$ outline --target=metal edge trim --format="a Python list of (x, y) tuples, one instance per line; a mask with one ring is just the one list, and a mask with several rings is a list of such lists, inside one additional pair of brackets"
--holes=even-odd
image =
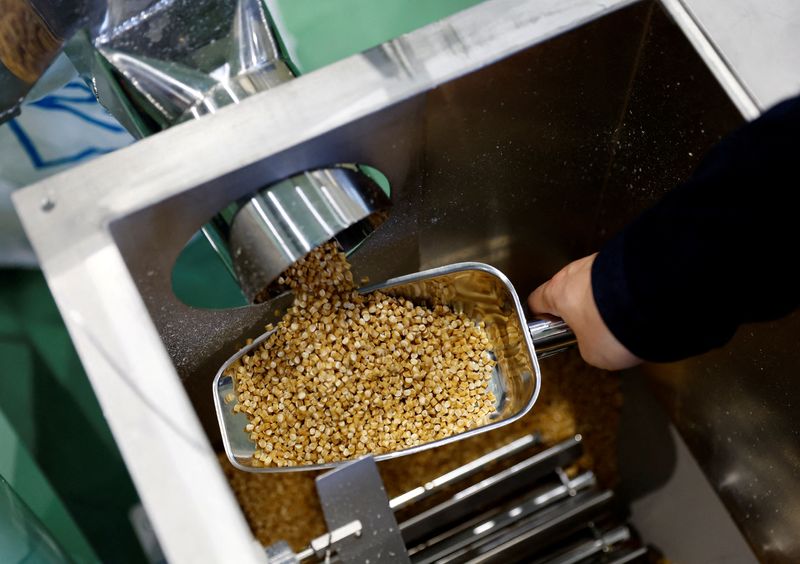
[(674, 20), (684, 33), (689, 41), (704, 61), (712, 73), (744, 118), (749, 121), (757, 118), (763, 110), (755, 97), (738, 77), (731, 66), (687, 6), (684, 0), (659, 0), (666, 11)]

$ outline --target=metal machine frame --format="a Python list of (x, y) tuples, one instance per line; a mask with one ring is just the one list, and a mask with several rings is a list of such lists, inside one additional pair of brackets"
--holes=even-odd
[[(242, 334), (255, 334), (272, 315), (267, 304), (234, 310), (197, 310), (184, 305), (171, 293), (171, 269), (184, 244), (217, 210), (263, 186), (302, 171), (344, 162), (370, 165), (382, 171), (392, 184), (395, 208), (390, 218), (359, 252), (361, 268), (373, 281), (466, 256), (455, 254), (421, 255), (414, 241), (420, 230), (415, 207), (423, 188), (412, 183), (417, 155), (410, 149), (419, 139), (426, 93), (612, 12), (638, 3), (627, 0), (492, 0), (265, 92), (195, 122), (186, 123), (20, 191), (13, 197), (61, 312), (134, 481), (170, 562), (234, 561), (243, 563), (264, 561), (263, 551), (253, 538), (221, 470), (212, 445), (215, 436), (197, 411), (212, 413), (209, 381), (196, 381), (195, 374), (210, 372), (233, 352)], [(679, 1), (662, 3), (677, 20), (695, 24), (684, 29), (740, 113), (749, 118), (758, 114), (757, 104)], [(574, 248), (552, 257), (547, 269), (574, 252)], [(492, 240), (479, 253), (492, 253)], [(391, 250), (392, 261), (379, 260)]]

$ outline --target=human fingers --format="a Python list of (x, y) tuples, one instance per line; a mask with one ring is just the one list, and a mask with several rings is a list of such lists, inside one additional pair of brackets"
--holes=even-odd
[(527, 301), (533, 313), (554, 315), (562, 318), (568, 324), (575, 334), (580, 352), (585, 361), (597, 367), (611, 370), (631, 367), (642, 362), (620, 343), (607, 327), (600, 314), (593, 296), (591, 277), (592, 265), (596, 255), (591, 255), (568, 264), (549, 280), (532, 292)]
[(535, 289), (528, 297), (528, 303), (532, 313), (554, 315), (567, 320), (580, 312), (587, 295), (591, 293), (591, 266), (596, 253), (569, 263), (550, 279)]

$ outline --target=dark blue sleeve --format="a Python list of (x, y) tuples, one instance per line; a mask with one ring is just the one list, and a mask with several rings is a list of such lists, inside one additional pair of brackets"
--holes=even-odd
[(601, 315), (614, 335), (633, 353), (648, 361), (665, 362), (686, 358), (726, 344), (741, 323), (776, 319), (800, 306), (800, 108), (800, 97), (785, 101), (728, 136), (707, 154), (692, 177), (631, 223), (602, 248), (592, 267), (592, 288)]

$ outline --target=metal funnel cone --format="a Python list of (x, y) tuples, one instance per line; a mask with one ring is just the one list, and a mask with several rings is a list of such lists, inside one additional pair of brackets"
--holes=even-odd
[(144, 110), (164, 128), (173, 124), (190, 109), (203, 103), (207, 93), (219, 83), (206, 74), (177, 63), (149, 58), (145, 56), (133, 55), (107, 48), (100, 47), (100, 52), (125, 78), (135, 89), (139, 95)]
[(274, 37), (271, 32), (261, 0), (239, 0), (235, 11), (232, 28), (231, 43), (231, 52), (229, 56), (230, 68), (230, 76), (236, 76), (260, 68), (270, 66), (280, 59), (280, 54)]

